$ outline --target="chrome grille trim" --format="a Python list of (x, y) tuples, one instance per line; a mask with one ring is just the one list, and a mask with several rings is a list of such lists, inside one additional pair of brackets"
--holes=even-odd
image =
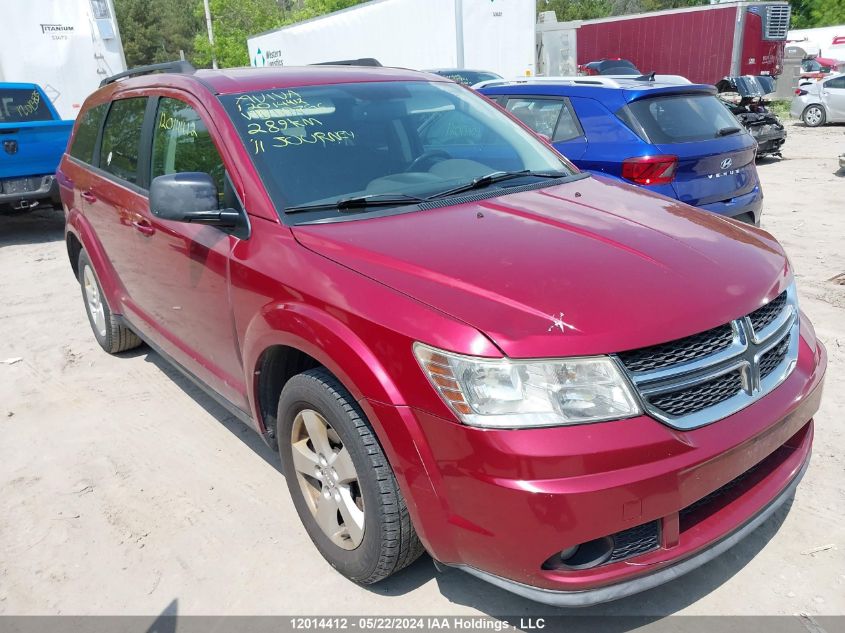
[[(733, 414), (755, 402), (775, 388), (789, 376), (797, 363), (799, 340), (799, 316), (794, 284), (785, 291), (786, 299), (780, 312), (759, 331), (753, 329), (751, 314), (732, 321), (733, 340), (728, 348), (705, 357), (654, 370), (640, 372), (629, 370), (617, 355), (617, 359), (638, 391), (645, 411), (654, 418), (674, 428), (686, 430), (706, 425)], [(736, 371), (741, 373), (741, 387), (736, 394), (699, 410), (695, 410), (695, 389), (717, 378)], [(682, 391), (690, 389), (690, 413), (673, 415), (661, 409), (652, 402), (659, 395)], [(766, 353), (774, 349), (784, 341), (788, 341), (787, 352), (775, 367), (767, 366), (767, 375), (761, 375), (761, 360)], [(782, 301), (780, 295), (771, 302)]]

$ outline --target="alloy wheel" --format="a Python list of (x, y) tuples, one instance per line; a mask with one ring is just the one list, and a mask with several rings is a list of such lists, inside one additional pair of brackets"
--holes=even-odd
[(292, 462), (302, 494), (315, 521), (325, 535), (336, 545), (347, 550), (353, 550), (361, 544), (364, 534), (364, 503), (355, 467), (348, 449), (344, 446), (338, 434), (321, 414), (311, 409), (304, 409), (295, 416), (291, 432)]
[(823, 117), (823, 113), (821, 109), (817, 106), (812, 106), (805, 111), (804, 119), (807, 124), (814, 127), (819, 125), (821, 122)]
[(106, 324), (104, 308), (98, 284), (90, 266), (85, 265), (83, 272), (83, 284), (87, 306), (96, 330), (102, 338), (106, 336)]

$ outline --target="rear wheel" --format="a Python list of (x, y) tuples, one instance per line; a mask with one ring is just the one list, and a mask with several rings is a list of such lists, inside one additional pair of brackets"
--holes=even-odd
[(113, 354), (129, 350), (140, 346), (142, 341), (133, 331), (121, 323), (110, 311), (92, 265), (84, 249), (79, 256), (77, 268), (84, 302), (90, 325), (97, 341), (106, 352)]
[(391, 468), (369, 424), (355, 401), (335, 377), (322, 367), (292, 377), (283, 389), (279, 402), (277, 438), (287, 484), (302, 523), (315, 545), (326, 560), (342, 574), (361, 584), (371, 584), (387, 577), (416, 560), (423, 550), (409, 517), (406, 504)]
[(826, 114), (824, 108), (819, 105), (809, 105), (804, 111), (801, 118), (808, 127), (817, 127), (823, 125), (826, 119)]

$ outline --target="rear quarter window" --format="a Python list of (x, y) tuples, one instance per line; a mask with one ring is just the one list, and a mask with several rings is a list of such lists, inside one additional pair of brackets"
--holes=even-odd
[(71, 156), (81, 161), (89, 164), (93, 163), (96, 144), (97, 139), (103, 118), (107, 108), (107, 104), (102, 104), (91, 108), (81, 115), (73, 141), (69, 152)]
[(21, 123), (35, 121), (53, 121), (53, 116), (40, 91), (33, 88), (17, 88), (13, 89), (5, 88), (0, 88), (0, 123)]
[(570, 140), (584, 135), (567, 98), (557, 99), (533, 97), (508, 97), (505, 103), (506, 109), (536, 132), (543, 134), (555, 142)]
[(742, 134), (743, 126), (717, 98), (711, 95), (673, 95), (641, 99), (628, 104), (629, 121), (624, 114), (617, 115), (636, 132), (639, 126), (651, 143), (661, 144), (692, 142), (720, 138), (720, 131), (738, 128)]

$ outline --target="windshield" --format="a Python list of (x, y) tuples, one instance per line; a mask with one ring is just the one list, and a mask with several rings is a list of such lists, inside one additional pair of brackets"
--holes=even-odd
[(23, 89), (16, 89), (0, 88), (0, 123), (16, 123), (34, 121), (52, 121), (52, 115), (39, 90), (31, 88)]
[[(372, 82), (318, 86), (230, 95), (221, 97), (278, 210), (336, 202), (360, 196), (423, 198), (444, 193), (495, 173), (523, 171), (570, 176), (576, 171), (539, 140), (513, 122), (486, 99), (449, 82)], [(530, 173), (494, 184), (503, 188), (537, 181)]]
[(729, 131), (740, 132), (743, 126), (718, 99), (709, 95), (674, 95), (642, 99), (631, 103), (627, 106), (633, 117), (642, 127), (650, 142), (657, 144), (666, 144), (698, 141), (719, 138)]

